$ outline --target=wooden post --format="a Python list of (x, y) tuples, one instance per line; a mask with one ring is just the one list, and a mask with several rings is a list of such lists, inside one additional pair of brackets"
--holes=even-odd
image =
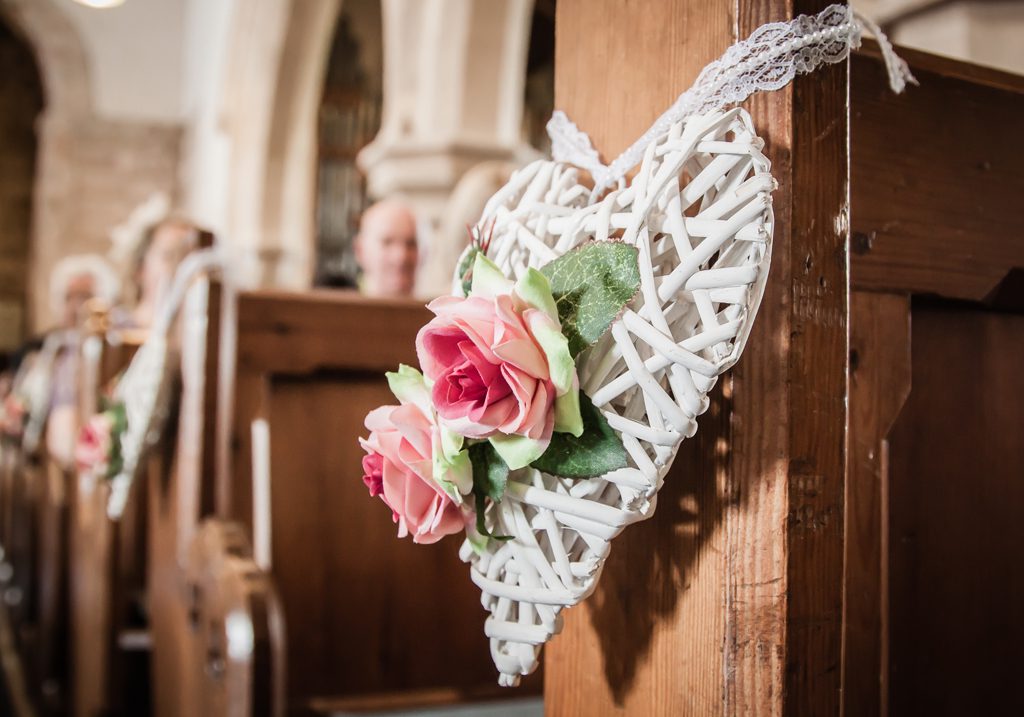
[[(685, 443), (651, 521), (628, 529), (615, 542), (598, 591), (583, 606), (567, 611), (564, 633), (553, 641), (546, 657), (546, 711), (552, 715), (838, 714), (840, 701), (848, 292), (848, 224), (847, 67), (845, 63), (818, 71), (790, 87), (747, 102), (781, 187), (774, 195), (776, 223), (772, 272), (757, 325), (739, 366), (720, 382), (697, 436)], [(619, 0), (559, 0), (556, 29), (556, 105), (589, 134), (607, 162), (629, 145), (690, 84), (706, 64), (761, 24), (821, 10), (828, 2), (764, 0), (666, 0), (654, 4)]]

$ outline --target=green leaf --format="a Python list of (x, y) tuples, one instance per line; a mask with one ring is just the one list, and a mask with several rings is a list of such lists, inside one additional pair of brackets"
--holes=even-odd
[(580, 410), (583, 420), (583, 434), (578, 438), (569, 433), (553, 433), (550, 445), (543, 455), (530, 465), (535, 468), (551, 475), (577, 479), (595, 477), (628, 466), (628, 455), (617, 433), (612, 429), (603, 415), (581, 390), (579, 394)]
[(554, 322), (558, 321), (557, 309), (548, 279), (540, 272), (532, 268), (528, 268), (521, 278), (515, 283), (515, 291), (522, 299), (535, 308), (545, 313)]
[(127, 418), (124, 403), (120, 402), (112, 402), (106, 411), (111, 417), (111, 441), (110, 454), (108, 458), (108, 468), (105, 478), (112, 479), (120, 473), (123, 467), (124, 459), (121, 447), (121, 439), (127, 428)]
[(484, 536), (506, 541), (511, 536), (494, 536), (487, 530), (485, 522), (486, 501), (487, 497), (496, 502), (500, 502), (504, 494), (509, 473), (509, 467), (488, 441), (470, 446), (468, 452), (472, 464), (473, 482), (473, 492), (475, 496), (476, 522), (477, 531)]
[(464, 253), (457, 270), (457, 276), (460, 277), (463, 296), (469, 296), (472, 284), (472, 269), (477, 254), (480, 253), (480, 249), (474, 245), (470, 245)]
[(514, 286), (513, 282), (505, 276), (497, 265), (482, 252), (478, 251), (475, 256), (472, 271), (470, 293), (474, 296), (480, 296), (490, 298), (509, 293)]
[(509, 473), (509, 467), (489, 442), (482, 442), (470, 446), (468, 450), (473, 470), (473, 491), (479, 495), (483, 495), (499, 503), (504, 495)]
[(563, 331), (568, 340), (571, 353), (575, 357), (598, 340), (640, 288), (637, 248), (619, 241), (594, 241), (584, 244), (542, 267), (540, 271), (549, 280)]
[(560, 432), (569, 433), (576, 437), (580, 437), (584, 430), (583, 422), (580, 407), (580, 391), (574, 387), (566, 393), (556, 398), (555, 405), (555, 411), (554, 432)]
[(544, 441), (523, 435), (513, 435), (497, 434), (488, 439), (498, 455), (511, 471), (520, 469), (529, 465), (543, 454), (547, 447)]
[(433, 409), (431, 396), (423, 375), (418, 370), (402, 363), (397, 372), (387, 372), (386, 377), (391, 391), (402, 404), (413, 404), (418, 406), (424, 414), (430, 415)]

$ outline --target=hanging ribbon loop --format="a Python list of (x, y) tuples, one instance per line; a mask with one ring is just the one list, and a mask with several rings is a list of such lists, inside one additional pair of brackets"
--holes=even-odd
[(607, 166), (602, 162), (588, 135), (581, 130), (560, 110), (554, 112), (547, 125), (554, 160), (575, 165), (589, 172), (595, 181), (594, 195), (614, 185), (642, 160), (644, 149), (677, 122), (742, 102), (756, 92), (781, 89), (799, 74), (806, 74), (825, 64), (832, 64), (845, 60), (852, 49), (860, 47), (862, 32), (866, 30), (878, 39), (893, 91), (900, 94), (908, 81), (917, 84), (906, 63), (896, 55), (891, 44), (876, 24), (856, 13), (846, 5), (834, 4), (815, 16), (800, 16), (789, 22), (769, 23), (758, 28), (748, 38), (733, 45), (717, 60), (706, 66), (692, 87), (682, 94), (639, 139)]

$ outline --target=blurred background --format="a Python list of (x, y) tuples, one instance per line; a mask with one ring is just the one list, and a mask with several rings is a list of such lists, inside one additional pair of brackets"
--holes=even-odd
[[(315, 282), (338, 285), (355, 283), (357, 270), (352, 244), (362, 210), (374, 199), (398, 197), (415, 211), (421, 245), (416, 292), (423, 297), (445, 291), (453, 264), (467, 238), (465, 228), (510, 170), (546, 152), (544, 125), (553, 108), (554, 0), (1, 0), (0, 5), (0, 222), (0, 352), (54, 323), (47, 298), (48, 276), (62, 256), (84, 252), (109, 253), (112, 232), (154, 193), (166, 194), (174, 211), (211, 230), (230, 246), (245, 285), (302, 288)], [(897, 43), (1019, 72), (1024, 70), (1024, 3), (1012, 1), (860, 0), (854, 5), (875, 19)]]
[[(234, 535), (196, 529), (229, 473), (216, 451), (230, 445), (239, 485), (269, 484), (272, 465), (286, 488), (274, 493), (275, 535), (286, 555), (273, 576), (289, 610), (293, 657), (292, 687), (306, 696), (335, 688), (380, 690), (329, 652), (338, 634), (403, 680), (433, 684), (445, 669), (449, 637), (465, 638), (475, 671), (464, 681), (494, 683), (486, 648), (476, 620), (463, 632), (461, 615), (480, 609), (479, 594), (452, 548), (428, 560), (393, 538), (392, 516), (377, 505), (363, 509), (364, 483), (343, 481), (363, 457), (355, 441), (368, 408), (391, 399), (381, 378), (351, 344), (365, 342), (397, 362), (413, 362), (414, 333), (425, 321), (421, 301), (450, 291), (452, 273), (486, 202), (514, 170), (550, 151), (545, 126), (555, 107), (555, 0), (0, 0), (0, 400), (0, 640), (0, 660), (15, 662), (15, 642), (33, 645), (27, 683), (50, 714), (133, 715), (150, 698), (146, 664), (108, 670), (122, 682), (93, 680), (91, 640), (68, 638), (82, 624), (106, 652), (143, 655), (162, 638), (202, 634), (201, 610), (233, 603), (191, 574), (175, 583), (151, 566), (130, 575), (135, 593), (102, 596), (124, 612), (124, 624), (98, 626), (90, 579), (108, 581), (87, 557), (142, 546), (169, 565), (240, 556)], [(110, 398), (161, 307), (180, 264), (214, 243), (231, 258), (225, 275), (244, 289), (337, 289), (350, 292), (250, 293), (237, 316), (215, 280), (176, 340), (196, 349), (181, 351), (179, 426), (164, 431), (146, 500), (134, 499), (151, 532), (117, 533), (91, 491), (96, 479), (78, 454), (91, 419)], [(853, 6), (880, 25), (895, 44), (1024, 75), (1024, 0), (854, 0)], [(210, 627), (200, 654), (153, 649), (155, 674), (175, 676), (152, 686), (158, 704), (179, 706), (178, 688), (193, 677), (179, 666), (192, 664), (208, 681), (234, 685), (230, 651)], [(392, 572), (436, 597), (429, 620), (422, 620), (420, 595), (373, 590), (376, 573), (348, 564), (393, 551), (416, 570)], [(451, 714), (533, 717), (543, 712), (539, 673), (500, 703), (451, 709)], [(269, 564), (269, 522), (255, 531), (255, 558), (214, 584), (246, 585)], [(323, 587), (315, 613), (304, 601), (312, 576), (357, 603), (353, 628), (332, 619), (336, 595)], [(252, 342), (248, 365), (229, 350), (237, 317)], [(185, 547), (178, 555), (158, 541), (165, 517)], [(410, 650), (401, 625), (420, 621), (428, 637)], [(17, 700), (8, 671), (0, 687), (0, 714)], [(414, 705), (455, 703), (451, 693), (429, 693)], [(203, 471), (217, 487), (180, 488)], [(400, 667), (418, 650), (423, 675)], [(259, 512), (247, 496), (236, 511), (247, 519)], [(319, 713), (348, 714), (346, 703), (330, 703)], [(92, 541), (79, 524), (118, 539)], [(218, 625), (230, 633), (232, 612), (224, 607)], [(113, 710), (102, 701), (112, 695), (131, 706)], [(349, 550), (351, 544), (376, 540), (375, 551)], [(953, 395), (945, 373), (935, 394)], [(353, 291), (399, 301), (366, 302)], [(272, 461), (267, 425), (276, 418)], [(314, 529), (332, 535), (332, 541), (313, 542)], [(102, 344), (105, 364), (87, 346)], [(989, 341), (992, 355), (1014, 356)], [(917, 352), (946, 359), (944, 349)], [(56, 576), (52, 599), (44, 576)], [(1003, 416), (1005, 435), (1018, 425)], [(251, 655), (254, 636), (241, 630)], [(930, 180), (912, 188), (928, 195)]]

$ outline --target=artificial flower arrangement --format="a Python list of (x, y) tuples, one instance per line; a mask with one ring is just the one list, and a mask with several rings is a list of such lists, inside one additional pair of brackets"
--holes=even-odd
[(387, 375), (389, 387), (400, 403), (371, 410), (364, 422), (370, 436), (359, 441), (366, 453), (362, 461), (364, 484), (390, 508), (401, 538), (410, 535), (416, 543), (432, 543), (465, 530), (470, 544), (479, 551), (492, 539), (505, 540), (508, 536), (492, 534), (485, 520), (487, 503), (502, 501), (510, 471), (532, 466), (550, 475), (573, 479), (589, 478), (627, 467), (627, 454), (619, 436), (580, 388), (575, 360), (601, 337), (641, 288), (636, 247), (615, 240), (587, 242), (538, 269), (528, 269), (518, 281), (509, 280), (487, 256), (487, 243), (475, 229), (472, 243), (459, 266), (462, 296), (440, 297), (427, 306), (436, 316), (417, 334), (416, 349), (422, 372), (406, 365)]
[(108, 480), (112, 479), (122, 471), (123, 459), (121, 439), (127, 428), (127, 421), (124, 403), (104, 396), (100, 411), (91, 416), (81, 428), (78, 435), (74, 452), (75, 462), (80, 472)]
[(5, 397), (2, 407), (2, 416), (0, 416), (0, 428), (3, 434), (14, 439), (20, 439), (22, 435), (29, 416), (28, 405), (24, 397), (13, 391)]

